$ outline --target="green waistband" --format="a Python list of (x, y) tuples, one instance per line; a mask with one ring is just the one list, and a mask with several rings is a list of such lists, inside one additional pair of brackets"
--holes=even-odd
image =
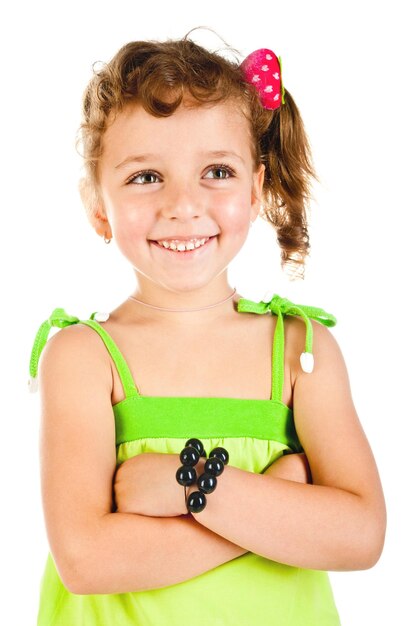
[(113, 407), (115, 419), (116, 445), (144, 438), (189, 438), (191, 432), (199, 433), (201, 438), (250, 437), (275, 441), (280, 441), (295, 451), (302, 450), (295, 428), (292, 410), (280, 401), (213, 397), (151, 397), (138, 395), (119, 402)]

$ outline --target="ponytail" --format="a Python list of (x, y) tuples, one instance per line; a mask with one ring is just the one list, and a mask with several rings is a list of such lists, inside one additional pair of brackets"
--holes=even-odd
[(274, 110), (268, 128), (262, 135), (260, 140), (261, 160), (265, 165), (264, 197), (265, 201), (263, 214), (276, 230), (277, 241), (281, 249), (281, 265), (286, 267), (290, 264), (292, 271), (291, 278), (304, 278), (304, 261), (310, 250), (307, 216), (309, 206), (311, 178), (318, 180), (312, 163), (310, 146), (299, 111), (289, 92), (285, 91), (285, 101), (280, 108)]

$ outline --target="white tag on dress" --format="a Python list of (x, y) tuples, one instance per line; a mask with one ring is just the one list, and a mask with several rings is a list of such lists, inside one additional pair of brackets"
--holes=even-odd
[(96, 312), (94, 316), (95, 321), (102, 322), (106, 322), (109, 318), (109, 313), (103, 312)]
[(307, 352), (303, 352), (300, 356), (300, 363), (302, 368), (304, 372), (308, 373), (312, 373), (314, 366), (314, 358), (312, 353)]
[(38, 391), (38, 377), (34, 377), (30, 376), (28, 380), (28, 390), (30, 393), (34, 393)]

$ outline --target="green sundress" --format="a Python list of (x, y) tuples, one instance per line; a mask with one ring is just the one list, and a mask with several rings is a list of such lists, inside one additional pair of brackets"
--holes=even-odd
[[(296, 304), (276, 294), (271, 297), (257, 303), (242, 297), (238, 302), (238, 312), (277, 315), (272, 354), (272, 396), (270, 400), (242, 399), (223, 397), (153, 397), (140, 395), (125, 360), (115, 343), (98, 321), (100, 314), (93, 312), (89, 320), (80, 320), (61, 309), (55, 309), (49, 319), (42, 324), (36, 336), (30, 359), (30, 383), (34, 389), (39, 358), (52, 326), (61, 328), (71, 324), (84, 323), (99, 334), (114, 361), (123, 386), (125, 398), (113, 406), (116, 438), (116, 466), (135, 455), (147, 452), (180, 454), (188, 437), (200, 438), (208, 452), (216, 446), (224, 446), (229, 452), (229, 465), (260, 474), (283, 454), (303, 451), (295, 429), (292, 409), (281, 401), (284, 375), (284, 315), (294, 315), (302, 317), (306, 325), (305, 351), (301, 358), (303, 370), (310, 371), (312, 352), (312, 318), (327, 326), (334, 326), (337, 318), (320, 308)], [(77, 595), (71, 592), (63, 585), (49, 551), (41, 582), (37, 626), (184, 626), (189, 615), (196, 614), (199, 626), (341, 626), (327, 572), (285, 565), (249, 552), (187, 581), (157, 589), (116, 594)]]

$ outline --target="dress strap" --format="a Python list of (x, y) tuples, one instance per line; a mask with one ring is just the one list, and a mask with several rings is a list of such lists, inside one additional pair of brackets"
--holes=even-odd
[(273, 344), (272, 369), (272, 400), (281, 401), (284, 378), (284, 330), (283, 315), (291, 315), (303, 317), (306, 327), (305, 351), (300, 355), (301, 368), (307, 373), (312, 373), (314, 366), (314, 358), (312, 353), (313, 333), (312, 325), (309, 318), (313, 318), (326, 326), (334, 326), (337, 322), (336, 317), (320, 308), (306, 305), (296, 304), (276, 294), (270, 295), (258, 303), (244, 298), (238, 300), (237, 307), (239, 312), (247, 312), (265, 314), (270, 311), (278, 317), (275, 329)]
[(96, 312), (92, 313), (89, 320), (81, 320), (74, 316), (67, 314), (63, 308), (56, 308), (47, 320), (42, 323), (36, 335), (31, 353), (29, 371), (29, 391), (36, 392), (38, 388), (38, 364), (43, 349), (47, 342), (49, 333), (52, 327), (64, 328), (69, 325), (81, 323), (91, 327), (100, 335), (114, 362), (121, 380), (122, 385), (124, 390), (125, 398), (138, 395), (138, 391), (129, 368), (119, 349), (111, 337), (96, 320), (107, 321), (107, 314)]

